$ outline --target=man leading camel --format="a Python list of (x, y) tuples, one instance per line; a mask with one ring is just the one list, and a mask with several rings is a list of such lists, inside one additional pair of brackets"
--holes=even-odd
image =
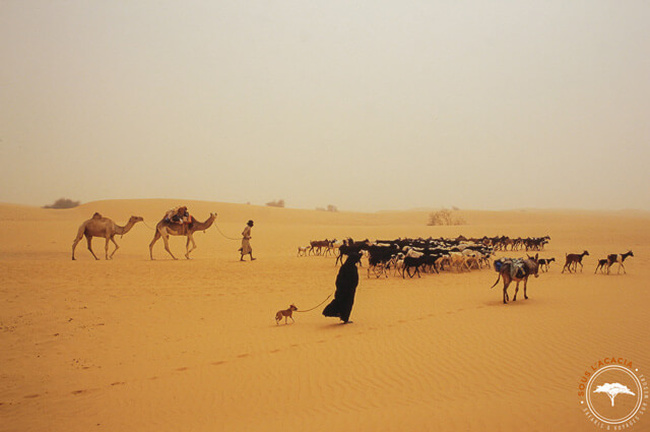
[(252, 254), (252, 248), (250, 244), (251, 235), (251, 231), (254, 224), (253, 220), (249, 220), (245, 228), (242, 233), (242, 240), (241, 247), (239, 250), (241, 254), (240, 261), (244, 261), (244, 256), (248, 254), (250, 255), (251, 261), (255, 259)]

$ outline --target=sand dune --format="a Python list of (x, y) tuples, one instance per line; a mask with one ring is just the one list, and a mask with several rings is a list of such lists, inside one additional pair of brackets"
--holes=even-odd
[[(650, 214), (642, 212), (520, 211), (463, 211), (467, 226), (426, 227), (427, 212), (333, 213), (208, 202), (188, 202), (188, 206), (199, 221), (217, 211), (217, 226), (196, 235), (197, 246), (190, 260), (172, 261), (159, 241), (154, 250), (156, 261), (150, 261), (148, 247), (156, 220), (180, 200), (118, 200), (91, 203), (69, 210), (51, 210), (7, 204), (0, 204), (0, 431), (228, 431), (293, 430), (324, 431), (339, 427), (357, 431), (490, 430), (509, 431), (594, 430), (580, 408), (577, 385), (585, 369), (599, 359), (612, 356), (628, 358), (642, 371), (650, 372), (647, 313), (650, 302)], [(317, 305), (333, 291), (337, 269), (333, 258), (296, 256), (296, 247), (321, 238), (447, 237), (460, 235), (552, 236), (543, 256), (563, 260), (565, 253), (589, 250), (583, 273), (561, 274), (562, 261), (528, 285), (530, 300), (502, 305), (500, 289), (488, 289), (497, 278), (493, 270), (425, 275), (420, 279), (368, 279), (363, 267), (351, 324), (346, 327), (320, 315), (320, 309), (295, 315), (296, 324), (276, 326), (273, 313), (293, 302), (302, 310)], [(95, 261), (81, 242), (77, 248), (77, 262), (70, 261), (70, 246), (79, 225), (97, 211), (123, 225), (132, 214), (146, 218), (118, 241), (121, 247), (112, 261)], [(596, 259), (632, 249), (635, 256), (626, 262), (627, 275), (594, 275)], [(241, 263), (237, 253), (239, 235), (248, 219), (255, 219), (252, 243), (258, 261)], [(184, 255), (184, 239), (173, 238), (170, 245), (177, 256)], [(94, 239), (94, 251), (103, 257), (103, 241)], [(647, 414), (634, 431), (650, 427)], [(525, 252), (507, 252), (499, 255), (520, 256)]]

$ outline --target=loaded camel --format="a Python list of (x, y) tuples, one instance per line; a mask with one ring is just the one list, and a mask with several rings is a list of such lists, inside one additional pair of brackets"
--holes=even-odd
[[(87, 241), (88, 249), (96, 260), (100, 259), (94, 253), (91, 246), (92, 237), (100, 237), (105, 238), (105, 256), (107, 260), (112, 258), (119, 247), (114, 238), (115, 234), (123, 235), (131, 230), (135, 223), (143, 221), (143, 218), (138, 216), (131, 216), (126, 225), (122, 227), (114, 223), (110, 218), (104, 217), (100, 214), (96, 212), (92, 218), (82, 223), (78, 230), (77, 235), (72, 244), (72, 260), (75, 260), (75, 249), (77, 245), (85, 235)], [(109, 241), (113, 242), (115, 246), (114, 251), (108, 256)]]
[[(187, 237), (185, 258), (190, 259), (189, 255), (197, 247), (192, 234), (197, 231), (204, 231), (211, 227), (217, 217), (217, 213), (210, 213), (209, 217), (205, 222), (194, 221), (188, 224), (181, 224), (162, 219), (156, 226), (156, 230), (154, 237), (149, 246), (151, 260), (153, 260), (153, 248), (156, 242), (162, 237), (165, 249), (175, 261), (177, 259), (172, 253), (169, 248), (169, 236), (185, 236)], [(192, 248), (190, 250), (190, 243), (192, 244)]]

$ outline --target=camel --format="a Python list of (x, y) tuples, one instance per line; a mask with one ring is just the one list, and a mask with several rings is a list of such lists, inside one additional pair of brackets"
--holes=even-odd
[[(138, 216), (131, 216), (129, 220), (125, 226), (119, 226), (109, 218), (101, 216), (99, 213), (95, 213), (92, 218), (83, 222), (78, 231), (77, 235), (72, 244), (72, 260), (75, 260), (74, 252), (77, 245), (85, 235), (88, 245), (88, 249), (96, 260), (100, 259), (93, 252), (91, 245), (92, 237), (101, 237), (106, 239), (105, 248), (105, 256), (107, 260), (112, 258), (119, 247), (114, 238), (115, 234), (122, 235), (127, 234), (137, 222), (143, 221), (143, 218)], [(113, 242), (115, 246), (114, 251), (108, 256), (109, 241)]]
[[(170, 235), (175, 236), (185, 236), (187, 237), (185, 258), (190, 259), (190, 253), (197, 247), (192, 234), (197, 231), (204, 231), (211, 227), (217, 216), (217, 213), (210, 213), (209, 218), (204, 222), (195, 221), (189, 224), (180, 224), (172, 222), (168, 222), (163, 219), (157, 225), (154, 237), (149, 246), (150, 250), (150, 257), (153, 261), (153, 248), (156, 242), (162, 237), (165, 249), (175, 261), (177, 259), (170, 250), (168, 241)], [(192, 244), (192, 248), (189, 247), (190, 243)]]

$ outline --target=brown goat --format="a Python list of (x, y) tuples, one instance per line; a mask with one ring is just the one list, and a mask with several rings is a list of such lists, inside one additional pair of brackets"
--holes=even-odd
[[(588, 251), (584, 250), (582, 254), (567, 254), (565, 264), (563, 268), (562, 273), (566, 270), (570, 272), (576, 272), (578, 263), (581, 267), (581, 273), (583, 268), (582, 260), (584, 256), (588, 256), (589, 255)], [(573, 265), (573, 269), (571, 268)]]

